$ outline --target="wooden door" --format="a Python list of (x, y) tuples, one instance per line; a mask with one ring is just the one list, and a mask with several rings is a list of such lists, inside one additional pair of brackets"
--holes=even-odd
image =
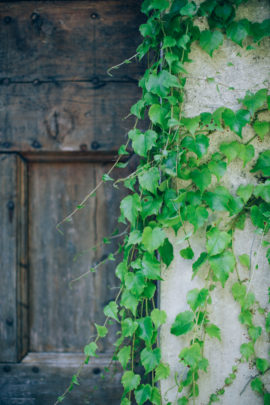
[[(78, 205), (112, 165), (119, 147), (126, 139), (128, 131), (133, 124), (132, 118), (122, 119), (129, 114), (129, 108), (138, 98), (137, 81), (143, 68), (137, 64), (126, 65), (111, 77), (106, 74), (108, 68), (133, 55), (139, 42), (138, 27), (142, 20), (137, 0), (125, 0), (92, 1), (20, 1), (0, 2), (0, 35), (1, 39), (0, 74), (0, 251), (0, 297), (1, 301), (0, 324), (0, 404), (5, 405), (22, 404), (51, 405), (64, 390), (83, 359), (82, 349), (95, 333), (94, 323), (104, 322), (103, 307), (116, 296), (119, 287), (113, 273), (116, 262), (108, 261), (94, 272), (90, 270), (118, 247), (118, 239), (114, 237), (111, 244), (102, 243), (103, 238), (111, 234), (118, 225), (119, 201), (123, 196), (123, 192), (114, 188), (107, 182), (70, 221), (63, 224), (60, 233), (55, 226)], [(112, 324), (109, 336), (100, 344), (100, 356), (84, 368), (79, 387), (68, 395), (66, 404), (118, 404), (121, 396), (120, 373), (116, 365), (110, 373), (103, 372), (110, 362), (116, 329)]]

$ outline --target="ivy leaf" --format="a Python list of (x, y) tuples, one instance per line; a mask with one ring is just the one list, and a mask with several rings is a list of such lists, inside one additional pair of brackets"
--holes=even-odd
[(270, 333), (270, 312), (269, 312), (266, 317), (265, 324), (265, 329), (267, 333)]
[(104, 175), (103, 173), (102, 179), (104, 182), (113, 181), (115, 180), (106, 173)]
[(168, 364), (160, 363), (155, 370), (155, 382), (156, 382), (162, 379), (162, 380), (168, 378), (170, 374), (170, 368)]
[(153, 194), (156, 194), (156, 191), (159, 184), (160, 174), (158, 168), (154, 167), (147, 170), (142, 171), (139, 175), (138, 177), (139, 183), (142, 189), (145, 190), (149, 191)]
[(251, 208), (250, 212), (252, 223), (253, 223), (255, 227), (257, 227), (261, 229), (264, 229), (265, 227), (265, 218), (263, 215), (263, 214), (260, 209), (257, 205), (253, 205)]
[(191, 173), (191, 177), (193, 181), (200, 190), (203, 194), (203, 192), (211, 183), (211, 174), (208, 168), (204, 167), (202, 170), (196, 169)]
[(228, 125), (230, 129), (234, 132), (241, 138), (242, 136), (242, 129), (250, 120), (250, 113), (246, 110), (239, 110), (235, 113), (231, 110), (226, 108), (223, 112), (222, 115), (225, 125)]
[(269, 133), (270, 129), (270, 123), (265, 121), (260, 121), (256, 120), (253, 126), (253, 127), (256, 133), (260, 138), (262, 140), (263, 140), (266, 134)]
[(196, 130), (199, 126), (200, 120), (200, 116), (198, 116), (190, 118), (186, 117), (182, 117), (181, 120), (181, 124), (183, 124), (189, 132), (193, 135), (194, 135)]
[(262, 332), (262, 328), (258, 326), (259, 327), (252, 326), (248, 329), (248, 333), (253, 342), (255, 343), (259, 337), (260, 337)]
[[(145, 106), (145, 102), (142, 100), (140, 100), (132, 106), (130, 110), (131, 114), (135, 115), (137, 118), (142, 119), (143, 119), (143, 114)], [(142, 32), (143, 30), (143, 26), (145, 26), (148, 28), (149, 28), (147, 24), (142, 24), (140, 27), (140, 31), (143, 36), (144, 36)], [(147, 36), (149, 34), (149, 30), (148, 33), (144, 32)]]
[(186, 210), (186, 220), (190, 222), (194, 227), (194, 229), (195, 231), (204, 225), (207, 220), (208, 217), (208, 213), (207, 209), (201, 206), (196, 207), (192, 205), (189, 205)]
[(125, 346), (118, 352), (117, 356), (117, 360), (118, 359), (124, 370), (125, 369), (126, 369), (128, 363), (130, 359), (131, 349), (131, 347), (129, 346)]
[(167, 110), (162, 107), (161, 105), (157, 104), (152, 104), (150, 108), (148, 114), (151, 121), (154, 125), (158, 124), (162, 127), (166, 126), (165, 125), (166, 120)]
[(193, 312), (189, 311), (184, 311), (186, 312), (179, 313), (176, 317), (174, 322), (170, 330), (173, 335), (179, 336), (187, 333), (193, 329), (194, 323), (194, 316)]
[(231, 197), (231, 196), (226, 188), (219, 186), (221, 187), (216, 187), (215, 192), (206, 192), (203, 197), (206, 202), (213, 211), (220, 211), (229, 210), (229, 201)]
[(261, 170), (264, 176), (270, 176), (270, 150), (267, 150), (261, 153), (260, 154), (255, 166), (251, 171), (251, 172), (255, 172)]
[(125, 318), (121, 323), (122, 331), (122, 335), (125, 337), (133, 336), (133, 335), (136, 330), (138, 326), (138, 323), (130, 318)]
[(92, 342), (90, 343), (84, 347), (84, 353), (86, 356), (95, 357), (96, 357), (96, 351), (98, 347), (96, 343), (94, 342)]
[(134, 391), (136, 401), (138, 405), (143, 405), (146, 401), (151, 399), (152, 388), (151, 387), (149, 384), (144, 385), (142, 384)]
[(159, 96), (163, 98), (167, 96), (170, 90), (170, 88), (177, 87), (175, 88), (180, 88), (181, 87), (177, 77), (165, 70), (162, 70), (160, 73), (156, 74), (151, 74), (145, 84), (147, 91), (148, 91)]
[(246, 289), (245, 285), (244, 285), (240, 283), (234, 283), (232, 287), (232, 292), (234, 299), (242, 305), (242, 304), (244, 301), (246, 294)]
[(156, 227), (152, 229), (151, 227), (147, 226), (146, 228), (145, 226), (142, 236), (142, 243), (145, 249), (150, 253), (152, 253), (161, 246), (162, 246), (166, 238), (165, 232), (160, 228)]
[(255, 155), (255, 151), (253, 145), (249, 144), (249, 145), (240, 144), (239, 152), (238, 157), (243, 160), (243, 166), (245, 167), (248, 162), (252, 160)]
[(138, 304), (138, 298), (131, 293), (130, 291), (126, 290), (123, 291), (121, 298), (121, 306), (125, 307), (125, 308), (130, 310), (135, 317)]
[(135, 226), (139, 211), (141, 211), (141, 207), (140, 198), (139, 196), (136, 192), (135, 194), (129, 195), (122, 200), (120, 205), (120, 209), (123, 216), (128, 219), (128, 221), (133, 225), (131, 226)]
[(176, 41), (175, 38), (174, 38), (170, 36), (165, 36), (163, 40), (162, 50), (163, 49), (165, 49), (170, 47), (174, 47), (176, 45)]
[(120, 405), (131, 405), (130, 399), (129, 401), (128, 398), (123, 398), (121, 401)]
[(232, 22), (228, 27), (226, 31), (227, 37), (242, 47), (242, 41), (249, 35), (250, 29), (250, 24), (248, 20), (244, 19), (236, 22)]
[(142, 6), (142, 12), (148, 12), (153, 9), (157, 9), (162, 11), (166, 10), (169, 6), (170, 4), (168, 0), (151, 0), (151, 2), (148, 1), (147, 3), (145, 0)]
[(211, 337), (214, 337), (221, 341), (220, 330), (220, 328), (213, 324), (210, 324), (206, 326), (205, 330), (207, 334)]
[(115, 301), (111, 301), (106, 307), (105, 305), (104, 312), (105, 316), (110, 317), (108, 318), (116, 319), (114, 320), (119, 321), (118, 316), (118, 307)]
[(140, 271), (139, 271), (135, 273), (130, 272), (125, 275), (125, 285), (127, 289), (128, 290), (137, 297), (139, 297), (142, 293), (146, 285), (145, 282), (145, 278), (142, 272)]
[(161, 279), (160, 274), (160, 262), (152, 255), (147, 252), (146, 252), (143, 257), (142, 262), (142, 271), (146, 278), (154, 280), (159, 280)]
[(189, 2), (184, 6), (180, 9), (180, 14), (183, 16), (188, 16), (190, 17), (195, 13), (196, 9), (196, 4), (192, 1), (190, 2)]
[(210, 170), (211, 174), (214, 174), (219, 182), (221, 178), (225, 173), (227, 168), (227, 166), (226, 162), (220, 161), (222, 160), (216, 161), (211, 160), (208, 164), (208, 169)]
[(137, 319), (138, 325), (137, 333), (139, 338), (140, 337), (143, 340), (148, 343), (151, 343), (151, 341), (153, 333), (153, 325), (150, 317), (148, 316), (146, 317)]
[(128, 245), (135, 245), (141, 242), (142, 236), (141, 232), (139, 230), (135, 230), (131, 232), (130, 232), (128, 240)]
[(206, 252), (202, 252), (197, 260), (193, 263), (192, 267), (193, 271), (192, 280), (194, 277), (197, 273), (200, 267), (206, 262), (208, 255)]
[(143, 157), (147, 157), (147, 152), (151, 150), (156, 144), (157, 137), (157, 133), (153, 130), (149, 130), (144, 133), (143, 133), (137, 129), (136, 129), (129, 131), (129, 137), (132, 141), (132, 146), (134, 150), (135, 153)]
[(161, 257), (161, 260), (166, 264), (167, 268), (171, 263), (174, 257), (173, 251), (173, 247), (168, 238), (166, 238), (163, 244), (163, 245), (158, 248), (158, 251)]
[(192, 247), (188, 247), (184, 249), (183, 248), (180, 252), (180, 255), (185, 259), (191, 260), (192, 258), (193, 260), (194, 254), (194, 253), (192, 249), (190, 248)]
[(195, 153), (198, 157), (199, 158), (206, 154), (209, 146), (209, 140), (207, 136), (200, 134), (194, 138), (190, 136), (186, 136), (183, 140), (182, 142), (182, 146), (190, 150)]
[(253, 192), (254, 186), (251, 184), (249, 184), (245, 186), (244, 185), (240, 185), (236, 192), (237, 195), (242, 198), (245, 203), (248, 201), (251, 196)]
[(108, 331), (109, 330), (105, 327), (107, 326), (102, 326), (95, 323), (95, 328), (96, 326), (97, 332), (99, 337), (105, 337), (107, 335)]
[(163, 324), (166, 322), (167, 316), (166, 312), (164, 310), (160, 310), (156, 308), (152, 310), (151, 315), (152, 322), (153, 322), (156, 328), (157, 329)]
[(221, 44), (222, 46), (223, 40), (223, 36), (221, 32), (219, 31), (214, 31), (212, 32), (208, 30), (205, 30), (201, 32), (200, 41), (199, 40), (201, 48), (204, 50), (212, 57), (214, 50), (218, 49)]
[(182, 350), (179, 355), (180, 360), (182, 361), (188, 366), (192, 369), (196, 368), (199, 362), (202, 358), (201, 349), (199, 343), (198, 344), (197, 342), (192, 345), (183, 349)]
[(245, 254), (243, 254), (239, 256), (239, 260), (241, 264), (245, 267), (249, 268), (250, 266), (250, 259), (249, 255)]
[(238, 157), (239, 153), (239, 146), (240, 144), (236, 141), (234, 141), (230, 143), (224, 143), (220, 145), (220, 150), (227, 158), (229, 163), (233, 160)]
[(177, 405), (188, 405), (189, 399), (188, 401), (187, 397), (183, 396), (185, 397), (181, 397), (179, 400), (178, 398)]
[(250, 343), (245, 343), (240, 346), (240, 352), (247, 362), (249, 360), (252, 355), (254, 355), (254, 346), (252, 342), (248, 342)]
[(140, 356), (143, 367), (145, 368), (146, 374), (153, 370), (155, 368), (156, 368), (160, 361), (161, 357), (161, 353), (160, 348), (156, 348), (153, 350), (148, 348), (144, 348), (146, 349), (143, 349)]
[(268, 360), (266, 359), (260, 358), (256, 358), (256, 366), (258, 370), (259, 371), (263, 374), (265, 373), (270, 366), (270, 364)]
[(231, 237), (227, 232), (221, 231), (216, 227), (211, 229), (211, 230), (207, 232), (207, 241), (206, 246), (208, 253), (210, 256), (214, 256), (219, 254), (223, 252), (227, 247), (231, 241)]
[(140, 375), (136, 374), (135, 375), (133, 371), (126, 371), (123, 375), (121, 381), (123, 385), (125, 392), (126, 393), (131, 391), (137, 388), (140, 383), (141, 378)]
[(233, 255), (230, 251), (226, 251), (216, 256), (212, 256), (209, 258), (209, 262), (212, 269), (216, 278), (221, 282), (222, 286), (223, 287), (224, 287), (227, 280), (230, 272), (233, 272), (235, 265), (235, 260)]
[(148, 195), (144, 197), (143, 196), (141, 203), (142, 207), (142, 211), (141, 215), (143, 219), (144, 219), (149, 216), (158, 214), (160, 209), (162, 205), (162, 199), (156, 197), (150, 196), (152, 195)]
[(123, 282), (124, 281), (124, 277), (127, 272), (128, 272), (127, 264), (124, 260), (123, 262), (119, 263), (117, 267), (116, 268), (115, 273), (118, 278)]
[(260, 197), (268, 203), (270, 203), (270, 182), (269, 180), (264, 184), (259, 184), (259, 185), (255, 187), (254, 194), (256, 197)]
[(209, 290), (204, 288), (200, 290), (196, 288), (194, 289), (189, 291), (187, 295), (187, 302), (193, 311), (195, 312), (199, 307), (204, 305), (208, 296)]
[(261, 394), (265, 393), (264, 392), (264, 387), (263, 383), (260, 378), (257, 377), (252, 380), (250, 385), (251, 385), (252, 390)]
[(250, 112), (252, 116), (253, 116), (255, 112), (267, 102), (267, 94), (268, 90), (266, 89), (262, 89), (253, 94), (249, 91), (246, 94), (246, 95), (242, 101), (243, 103), (247, 108)]

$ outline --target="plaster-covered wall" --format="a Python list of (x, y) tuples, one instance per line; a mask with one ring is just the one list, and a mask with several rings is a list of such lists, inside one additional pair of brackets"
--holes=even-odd
[[(214, 53), (213, 58), (194, 45), (191, 58), (194, 62), (187, 66), (189, 77), (186, 88), (186, 101), (185, 114), (190, 117), (205, 111), (212, 112), (220, 106), (226, 106), (233, 109), (239, 108), (238, 99), (243, 97), (248, 89), (255, 92), (259, 89), (269, 87), (270, 79), (269, 73), (270, 63), (270, 42), (268, 38), (253, 50), (246, 50), (226, 39), (223, 46)], [(177, 314), (188, 309), (185, 296), (190, 289), (204, 286), (205, 269), (201, 270), (196, 278), (191, 282), (192, 263), (204, 249), (205, 243), (203, 236), (198, 235), (190, 240), (195, 254), (194, 260), (190, 261), (184, 260), (178, 252), (187, 246), (184, 242), (180, 243), (183, 236), (180, 231), (176, 237), (172, 232), (169, 236), (174, 246), (175, 259), (168, 269), (163, 269), (163, 281), (160, 288), (160, 307), (166, 311), (168, 316), (166, 325), (162, 328), (160, 337), (164, 361), (170, 364), (171, 376), (161, 384), (163, 403), (171, 401), (173, 405), (177, 404), (177, 392), (174, 381), (175, 372), (181, 375), (185, 371), (178, 361), (178, 355), (181, 349), (188, 344), (190, 336), (177, 337), (170, 334), (170, 328)], [(208, 403), (210, 394), (222, 387), (236, 360), (240, 358), (240, 345), (248, 340), (246, 329), (239, 324), (238, 317), (240, 310), (230, 292), (232, 284), (237, 281), (235, 275), (231, 275), (224, 290), (220, 285), (212, 293), (213, 303), (209, 309), (211, 321), (221, 328), (222, 341), (206, 337), (205, 356), (209, 361), (208, 373), (201, 373), (199, 399), (194, 400), (196, 405), (204, 405)], [(250, 289), (264, 308), (268, 303), (268, 287), (270, 283), (270, 270), (261, 243), (261, 236), (253, 233), (254, 229), (252, 223), (247, 223), (244, 231), (237, 231), (235, 246), (236, 257), (244, 253), (251, 254), (252, 258), (251, 274), (238, 263), (239, 270), (242, 277), (251, 276)], [(223, 405), (256, 405), (263, 404), (263, 399), (251, 390), (250, 385), (245, 386), (258, 371), (249, 364), (243, 363), (238, 366), (237, 377), (233, 385), (227, 388), (219, 403)], [(266, 136), (263, 142), (257, 141), (253, 144), (256, 150), (256, 157), (246, 167), (244, 171), (242, 161), (237, 161), (229, 165), (226, 173), (221, 182), (234, 193), (240, 184), (255, 183), (256, 179), (249, 172), (260, 151), (270, 147), (269, 136)], [(238, 12), (239, 18), (247, 18), (253, 21), (261, 21), (270, 17), (270, 5), (268, 1), (257, 1), (240, 6)], [(212, 135), (211, 148), (212, 152), (221, 142), (236, 140), (236, 135), (226, 129), (225, 133), (216, 133)], [(256, 343), (256, 354), (261, 357), (266, 357), (270, 347), (268, 336), (262, 335)], [(254, 133), (247, 126), (243, 135), (246, 140)], [(266, 384), (270, 390), (270, 371), (263, 377)], [(257, 325), (261, 325), (264, 319), (257, 317)], [(205, 22), (202, 18), (201, 27), (205, 27)], [(206, 80), (214, 77), (215, 82)]]

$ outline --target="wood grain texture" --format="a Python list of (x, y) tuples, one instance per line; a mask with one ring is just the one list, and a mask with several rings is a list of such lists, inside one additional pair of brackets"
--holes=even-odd
[[(75, 283), (70, 287), (69, 283), (98, 263), (117, 248), (117, 239), (110, 245), (99, 245), (104, 237), (110, 235), (117, 225), (117, 218), (119, 214), (119, 202), (122, 193), (108, 184), (98, 190), (95, 197), (91, 198), (84, 208), (73, 217), (71, 222), (65, 223), (62, 228), (63, 236), (56, 230), (56, 224), (72, 211), (80, 202), (88, 191), (94, 187), (112, 164), (78, 163), (29, 163), (29, 238), (30, 282), (29, 286), (30, 300), (30, 350), (38, 352), (80, 352), (84, 346), (96, 332), (94, 322), (101, 324), (104, 320), (103, 307), (115, 297), (118, 291), (118, 284), (114, 274), (115, 262), (109, 262), (98, 269), (96, 273), (91, 273), (86, 277)], [(110, 333), (101, 346), (101, 352), (110, 351), (115, 338), (115, 327), (111, 327)]]
[[(26, 286), (25, 282), (27, 275), (27, 261), (25, 245), (25, 227), (26, 215), (25, 192), (25, 166), (18, 156), (11, 154), (1, 154), (0, 159), (1, 186), (0, 189), (0, 209), (1, 213), (0, 220), (0, 229), (1, 233), (0, 242), (0, 297), (1, 301), (0, 332), (0, 361), (9, 361), (13, 362), (19, 360), (25, 351), (27, 340), (25, 325), (27, 321), (27, 296), (25, 288)], [(17, 311), (21, 314), (20, 320), (17, 317)], [(18, 287), (19, 280), (23, 281)]]
[[(120, 63), (134, 54), (141, 39), (138, 33), (138, 28), (145, 18), (140, 12), (140, 3), (136, 0), (110, 0), (108, 1), (34, 1), (0, 2), (0, 36), (1, 40), (0, 63), (1, 79), (7, 78), (13, 81), (31, 82), (37, 80), (43, 81), (64, 80), (92, 80), (95, 76), (108, 77), (106, 73), (109, 68)], [(136, 64), (123, 65), (122, 69), (114, 72), (114, 76), (122, 79), (127, 77), (136, 78), (143, 71), (143, 67)]]
[[(7, 364), (2, 364), (0, 368), (0, 401), (1, 405), (52, 405), (60, 394), (61, 395), (69, 383), (72, 375), (76, 372), (83, 358), (82, 356), (69, 354), (62, 355), (54, 353), (52, 356), (46, 354), (40, 355), (30, 354), (22, 363), (13, 365)], [(122, 394), (120, 367), (113, 364), (109, 373), (104, 372), (104, 367), (108, 366), (110, 362), (109, 358), (105, 356), (100, 356), (100, 358), (92, 361), (89, 365), (85, 366), (80, 377), (80, 386), (75, 388), (66, 398), (64, 403), (68, 405), (90, 404), (93, 405), (119, 405)], [(101, 378), (103, 374), (106, 378)]]
[(139, 99), (139, 92), (135, 84), (125, 83), (120, 84), (110, 83), (98, 89), (94, 89), (91, 84), (83, 83), (54, 84), (50, 83), (39, 86), (15, 84), (7, 86), (0, 86), (2, 108), (0, 108), (0, 151), (43, 152), (44, 151), (101, 151), (106, 152), (117, 151), (120, 145), (127, 140), (127, 133), (134, 123), (133, 117), (123, 120), (129, 113), (131, 105)]

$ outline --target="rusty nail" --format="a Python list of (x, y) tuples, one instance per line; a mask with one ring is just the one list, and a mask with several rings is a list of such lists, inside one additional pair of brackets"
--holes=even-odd
[(91, 148), (95, 150), (98, 150), (96, 149), (100, 148), (100, 146), (99, 142), (95, 141), (94, 140), (91, 144)]
[(101, 370), (101, 369), (97, 367), (93, 369), (93, 374), (97, 375), (100, 374)]
[(6, 323), (8, 326), (12, 326), (13, 324), (13, 318), (9, 317), (6, 319)]
[(34, 81), (33, 79), (33, 85), (35, 85), (36, 87), (36, 85), (40, 84), (40, 83), (39, 79), (35, 79)]
[(87, 151), (87, 145), (85, 144), (81, 144), (80, 146), (80, 150), (83, 151)]
[(36, 140), (34, 140), (31, 145), (32, 145), (33, 148), (37, 149), (42, 148), (42, 145)]
[(92, 80), (92, 83), (95, 85), (99, 84), (100, 81), (98, 77), (94, 77)]
[(6, 24), (10, 24), (12, 22), (12, 18), (9, 16), (5, 16), (4, 19), (4, 23)]
[(36, 21), (39, 17), (40, 16), (36, 13), (34, 11), (31, 15), (31, 19), (32, 21)]
[(98, 19), (99, 17), (99, 16), (96, 12), (92, 12), (94, 13), (91, 13), (90, 17), (93, 19)]

